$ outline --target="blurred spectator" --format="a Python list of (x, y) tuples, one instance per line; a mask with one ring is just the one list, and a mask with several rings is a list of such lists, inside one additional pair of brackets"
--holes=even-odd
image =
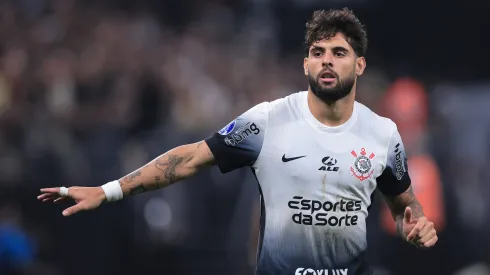
[(34, 244), (22, 227), (22, 218), (19, 206), (15, 204), (9, 203), (0, 205), (0, 273), (8, 275), (25, 274), (31, 267), (35, 261)]
[[(434, 222), (436, 230), (442, 233), (445, 223), (445, 216), (442, 185), (438, 167), (429, 149), (427, 139), (430, 134), (427, 127), (428, 123), (428, 99), (425, 89), (418, 81), (408, 78), (403, 78), (395, 81), (387, 92), (382, 102), (384, 103), (381, 112), (392, 119), (397, 125), (407, 151), (409, 173), (411, 177), (414, 192), (424, 208), (424, 213), (430, 220)], [(384, 206), (383, 227), (391, 234), (395, 235), (395, 224), (386, 206)]]
[[(409, 154), (409, 164), (415, 191), (430, 216), (443, 232), (439, 247), (429, 254), (418, 254), (392, 236), (393, 226), (385, 210), (371, 211), (371, 257), (402, 274), (447, 274), (472, 262), (490, 262), (488, 250), (476, 244), (490, 244), (486, 229), (490, 223), (488, 204), (484, 199), (490, 190), (484, 181), (489, 160), (485, 145), (489, 134), (488, 98), (445, 89), (437, 99), (430, 100), (431, 85), (445, 81), (468, 80), (468, 76), (479, 75), (487, 82), (485, 56), (469, 59), (451, 55), (461, 49), (465, 39), (445, 41), (463, 28), (467, 36), (480, 38), (487, 21), (476, 22), (487, 9), (474, 8), (468, 15), (460, 13), (460, 7), (446, 3), (448, 12), (440, 13), (440, 4), (416, 1), (395, 10), (391, 1), (320, 1), (238, 0), (181, 1), (6, 0), (0, 2), (0, 203), (0, 275), (7, 274), (7, 268), (19, 274), (160, 274), (165, 271), (177, 274), (249, 274), (252, 270), (257, 243), (260, 206), (256, 179), (245, 170), (222, 176), (215, 168), (201, 173), (192, 179), (162, 191), (140, 196), (73, 219), (62, 219), (59, 207), (39, 205), (35, 198), (39, 187), (59, 185), (96, 186), (129, 172), (172, 147), (205, 138), (239, 114), (259, 102), (272, 100), (306, 88), (307, 82), (302, 71), (302, 42), (305, 19), (310, 16), (312, 7), (326, 8), (349, 4), (359, 8), (358, 13), (368, 27), (371, 48), (367, 57), (368, 69), (358, 82), (358, 100), (397, 122)], [(402, 254), (415, 259), (429, 255), (433, 262), (417, 263), (418, 270), (381, 258), (382, 252), (398, 259)], [(467, 252), (464, 258), (455, 253), (437, 254), (447, 247)], [(474, 43), (475, 52), (485, 52), (487, 43)], [(459, 20), (447, 20), (453, 16), (450, 11), (457, 12)], [(479, 265), (468, 272), (486, 270)], [(436, 101), (438, 116), (431, 112)], [(34, 242), (27, 231), (36, 232)], [(398, 75), (412, 75), (418, 78), (402, 78)], [(489, 88), (477, 88), (487, 95)], [(384, 205), (377, 200), (374, 209)]]

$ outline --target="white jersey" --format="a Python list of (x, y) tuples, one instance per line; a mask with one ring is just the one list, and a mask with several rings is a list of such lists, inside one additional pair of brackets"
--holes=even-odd
[(404, 147), (395, 124), (389, 119), (379, 116), (356, 101), (352, 117), (341, 126), (329, 127), (322, 124), (311, 114), (307, 102), (307, 92), (300, 92), (277, 100), (256, 105), (206, 140), (221, 171), (225, 173), (244, 166), (251, 167), (259, 183), (262, 204), (261, 223), (261, 236), (258, 249), (256, 274), (313, 275), (358, 275), (373, 274), (363, 258), (367, 248), (366, 233), (366, 221), (373, 193), (377, 187), (385, 195), (396, 195), (406, 191), (410, 184)]

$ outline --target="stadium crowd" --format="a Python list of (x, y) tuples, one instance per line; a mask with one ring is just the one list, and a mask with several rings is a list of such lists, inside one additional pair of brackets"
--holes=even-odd
[[(302, 54), (300, 44), (288, 47), (288, 35), (267, 2), (241, 1), (76, 1), (72, 0), (44, 1), (0, 1), (0, 274), (58, 275), (69, 274), (160, 274), (165, 270), (177, 274), (252, 274), (258, 231), (258, 192), (254, 177), (246, 169), (222, 176), (216, 168), (204, 172), (187, 182), (111, 205), (95, 212), (68, 219), (61, 218), (61, 207), (39, 204), (35, 199), (39, 188), (53, 185), (76, 186), (97, 186), (129, 172), (174, 146), (203, 139), (255, 104), (275, 99), (306, 88), (306, 80), (302, 72)], [(392, 223), (388, 220), (381, 198), (377, 198), (370, 216), (370, 260), (381, 274), (451, 274), (471, 265), (471, 274), (488, 274), (490, 239), (484, 229), (490, 227), (490, 205), (483, 196), (490, 193), (490, 185), (482, 183), (488, 174), (484, 166), (489, 163), (488, 150), (480, 146), (488, 140), (489, 117), (483, 115), (486, 106), (474, 105), (490, 91), (486, 86), (477, 88), (474, 103), (458, 100), (458, 88), (439, 87), (431, 93), (424, 82), (411, 77), (393, 77), (388, 68), (381, 70), (381, 65), (370, 67), (368, 58), (368, 70), (359, 83), (358, 98), (362, 103), (397, 122), (413, 162), (413, 181), (429, 212), (438, 222), (441, 231), (440, 244), (433, 251), (417, 252), (392, 235)], [(485, 120), (482, 127), (464, 127), (466, 135), (460, 135), (451, 125), (462, 118), (451, 116), (454, 110)], [(461, 158), (467, 151), (457, 144), (473, 147), (468, 158)], [(301, 23), (293, 33), (301, 39)], [(452, 100), (445, 98), (451, 89)]]

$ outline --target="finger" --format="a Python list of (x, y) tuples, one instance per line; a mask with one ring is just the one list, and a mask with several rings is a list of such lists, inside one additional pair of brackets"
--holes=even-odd
[(65, 216), (70, 216), (75, 214), (83, 210), (84, 210), (83, 205), (79, 204), (77, 204), (64, 210), (62, 213)]
[(412, 214), (412, 210), (408, 205), (405, 209), (404, 216), (404, 220), (406, 223), (410, 223), (412, 220), (413, 215)]
[(419, 219), (408, 236), (407, 235), (407, 239), (410, 241), (413, 240), (418, 237), (419, 234), (422, 229), (425, 225), (427, 221), (428, 220), (424, 217), (423, 217)]
[(419, 219), (414, 227), (407, 237), (408, 242), (409, 241), (412, 241), (420, 232), (423, 227), (427, 221), (425, 217), (423, 217)]
[(426, 222), (425, 224), (417, 236), (421, 238), (426, 235), (432, 230), (433, 230), (434, 226), (435, 225), (431, 222)]
[(46, 193), (44, 194), (42, 194), (37, 197), (37, 199), (42, 200), (49, 198), (54, 198), (58, 197), (58, 194)]
[(67, 199), (67, 197), (60, 197), (56, 199), (52, 202), (55, 203), (59, 203)]
[(438, 237), (436, 236), (434, 236), (434, 237), (430, 239), (430, 240), (425, 243), (424, 244), (423, 246), (427, 248), (429, 247), (433, 247), (437, 242), (438, 241)]
[(42, 201), (43, 202), (50, 201), (55, 199), (58, 197), (45, 197), (47, 198), (43, 198)]
[(407, 236), (407, 241), (414, 241), (416, 237), (417, 237), (420, 230), (420, 229), (414, 227)]
[(60, 190), (60, 188), (59, 187), (56, 187), (52, 188), (43, 188), (39, 190), (43, 193), (49, 193), (58, 194)]
[(437, 233), (435, 229), (432, 229), (424, 235), (419, 238), (418, 243), (419, 245), (423, 245), (436, 236), (437, 236)]

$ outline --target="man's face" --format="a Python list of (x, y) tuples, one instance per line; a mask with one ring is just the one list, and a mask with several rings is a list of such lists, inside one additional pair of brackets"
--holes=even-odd
[(322, 40), (315, 43), (310, 47), (308, 56), (304, 61), (304, 67), (305, 73), (308, 77), (310, 87), (313, 93), (322, 100), (329, 102), (334, 102), (346, 96), (351, 92), (356, 80), (357, 76), (363, 73), (365, 66), (365, 59), (362, 57), (357, 57), (353, 49), (341, 33), (339, 33), (331, 38)]

